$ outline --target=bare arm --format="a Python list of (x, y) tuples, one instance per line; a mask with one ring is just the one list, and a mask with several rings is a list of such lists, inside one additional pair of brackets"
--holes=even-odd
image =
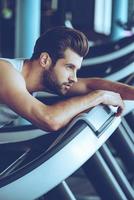
[(87, 94), (89, 92), (96, 90), (102, 90), (111, 91), (117, 93), (119, 93), (122, 99), (125, 100), (134, 100), (134, 86), (132, 86), (125, 84), (117, 82), (112, 82), (112, 81), (100, 78), (80, 78), (77, 83), (74, 84), (74, 85), (69, 92), (68, 95), (72, 95), (70, 96), (76, 95)]
[(92, 92), (85, 94), (81, 96), (72, 97), (63, 101), (50, 106), (44, 104), (39, 101), (30, 94), (27, 90), (25, 82), (22, 76), (15, 70), (6, 64), (6, 65), (0, 68), (0, 101), (6, 104), (21, 116), (25, 118), (40, 128), (44, 130), (50, 131), (54, 131), (59, 129), (63, 127), (75, 116), (81, 112), (85, 110), (95, 106), (101, 103), (118, 106), (123, 110), (123, 103), (119, 95), (115, 93), (111, 92), (105, 92), (101, 90), (96, 90)]
[[(44, 130), (52, 131), (57, 130), (64, 126), (76, 115), (86, 109), (100, 103), (100, 98), (97, 93), (92, 96), (89, 99), (87, 95), (79, 98), (79, 97), (70, 98), (70, 99), (60, 102), (50, 106), (44, 104), (39, 101), (35, 98), (27, 91), (25, 82), (22, 76), (17, 72), (9, 66), (5, 65), (4, 64), (4, 69), (0, 68), (0, 102), (2, 102), (9, 106), (9, 107), (21, 116), (25, 118), (40, 128)], [(96, 102), (95, 104), (95, 100), (96, 98)]]

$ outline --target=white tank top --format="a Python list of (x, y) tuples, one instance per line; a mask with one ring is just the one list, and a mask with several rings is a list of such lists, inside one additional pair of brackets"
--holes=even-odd
[[(19, 117), (18, 114), (13, 111), (7, 106), (4, 104), (0, 103), (0, 128), (4, 126), (9, 124), (15, 120)], [(22, 68), (24, 63), (24, 59), (12, 59), (0, 58), (0, 60), (4, 60), (10, 63), (12, 66), (13, 67), (18, 71), (21, 72), (22, 70)]]

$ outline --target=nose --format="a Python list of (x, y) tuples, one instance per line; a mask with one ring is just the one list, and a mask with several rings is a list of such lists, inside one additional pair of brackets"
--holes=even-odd
[(75, 72), (71, 74), (69, 80), (72, 82), (77, 82), (77, 76), (76, 72)]

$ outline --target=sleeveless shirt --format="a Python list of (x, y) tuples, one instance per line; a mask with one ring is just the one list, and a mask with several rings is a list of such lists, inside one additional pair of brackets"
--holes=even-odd
[[(0, 128), (5, 126), (6, 125), (10, 124), (12, 122), (18, 118), (19, 116), (18, 114), (13, 111), (6, 105), (2, 103), (0, 103)], [(0, 58), (0, 60), (3, 60), (9, 62), (13, 68), (14, 68), (18, 71), (21, 72), (22, 70), (23, 65), (24, 63), (24, 59), (14, 59)]]

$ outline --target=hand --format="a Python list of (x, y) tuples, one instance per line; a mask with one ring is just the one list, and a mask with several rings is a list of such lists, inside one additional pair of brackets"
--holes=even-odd
[(117, 107), (117, 111), (116, 115), (119, 116), (121, 115), (124, 109), (124, 103), (119, 93), (116, 93), (111, 91), (103, 90), (99, 90), (100, 93), (102, 98), (102, 104), (109, 105), (111, 105)]

